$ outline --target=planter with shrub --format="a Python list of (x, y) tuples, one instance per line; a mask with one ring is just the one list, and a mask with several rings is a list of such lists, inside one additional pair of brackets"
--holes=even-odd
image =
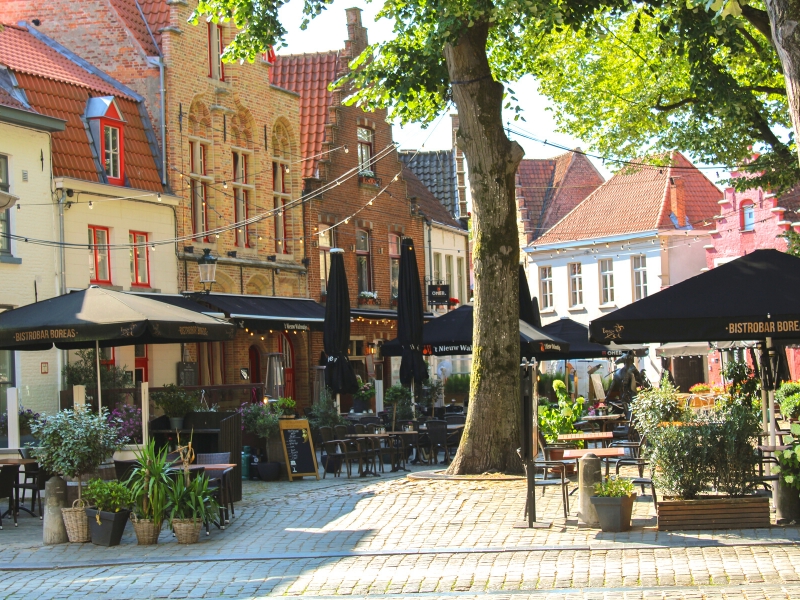
[(594, 495), (589, 498), (597, 513), (601, 530), (605, 532), (621, 532), (630, 530), (633, 505), (637, 497), (631, 480), (617, 478), (613, 479), (608, 478), (604, 481), (594, 485)]
[(132, 495), (129, 489), (123, 483), (115, 481), (103, 481), (99, 479), (93, 479), (88, 484), (85, 495), (86, 502), (92, 507), (84, 509), (89, 520), (89, 525), (92, 544), (106, 546), (114, 546), (119, 545), (127, 522), (130, 515), (130, 507), (132, 503)]
[(280, 476), (280, 462), (270, 461), (272, 453), (269, 448), (271, 439), (277, 439), (279, 428), (278, 422), (281, 415), (276, 412), (272, 405), (264, 403), (243, 403), (239, 409), (241, 415), (242, 429), (246, 432), (256, 436), (263, 441), (266, 460), (255, 464), (259, 478), (265, 481), (276, 481)]
[(169, 521), (179, 544), (190, 544), (198, 542), (200, 531), (204, 523), (210, 523), (219, 517), (219, 507), (209, 488), (209, 479), (206, 475), (189, 476), (189, 470), (171, 477), (167, 492), (167, 510), (169, 514)]
[(39, 439), (39, 446), (32, 449), (32, 455), (39, 463), (41, 469), (58, 475), (77, 479), (78, 487), (78, 497), (72, 508), (62, 508), (62, 514), (70, 542), (89, 542), (90, 537), (82, 492), (81, 478), (85, 474), (96, 471), (102, 462), (122, 446), (124, 441), (116, 427), (109, 423), (107, 411), (103, 409), (98, 415), (87, 410), (64, 410), (50, 416), (44, 415), (41, 420), (32, 424), (33, 435)]
[(126, 483), (131, 491), (133, 506), (131, 518), (139, 546), (156, 544), (166, 515), (167, 495), (170, 482), (169, 469), (171, 462), (167, 460), (168, 447), (156, 450), (154, 440), (150, 440), (148, 444), (142, 447), (136, 457), (139, 464), (135, 467)]

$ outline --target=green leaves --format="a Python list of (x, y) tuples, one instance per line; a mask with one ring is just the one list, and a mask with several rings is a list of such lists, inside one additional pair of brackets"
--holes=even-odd
[(604, 481), (594, 484), (594, 495), (600, 497), (630, 497), (634, 492), (634, 487), (632, 481), (628, 479), (617, 477), (614, 478), (606, 477)]
[(193, 392), (172, 384), (167, 384), (162, 391), (152, 393), (151, 396), (156, 407), (162, 409), (167, 417), (173, 417), (178, 418), (183, 417), (187, 414), (196, 410), (200, 407), (199, 397), (197, 392)]
[(186, 484), (182, 473), (178, 473), (170, 478), (167, 490), (167, 508), (170, 523), (175, 519), (191, 519), (205, 523), (218, 518), (219, 505), (213, 497), (213, 493), (209, 486), (209, 478), (204, 475), (197, 475)]
[(84, 497), (89, 504), (95, 506), (98, 511), (111, 512), (118, 512), (123, 509), (128, 509), (133, 502), (133, 496), (130, 490), (123, 483), (116, 481), (105, 481), (97, 478), (90, 480), (85, 492)]
[(790, 448), (783, 451), (776, 451), (775, 456), (778, 462), (778, 467), (773, 467), (773, 472), (780, 474), (782, 482), (791, 487), (796, 489), (800, 489), (800, 447), (796, 444)]
[(565, 383), (558, 379), (553, 381), (553, 388), (556, 393), (557, 401), (554, 406), (540, 405), (538, 409), (539, 427), (548, 442), (555, 443), (559, 434), (571, 433), (575, 432), (574, 423), (580, 419), (583, 413), (584, 397), (578, 397), (573, 401), (567, 392)]

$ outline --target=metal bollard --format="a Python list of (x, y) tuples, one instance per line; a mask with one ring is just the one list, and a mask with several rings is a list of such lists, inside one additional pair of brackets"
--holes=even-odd
[(53, 476), (45, 483), (45, 495), (43, 525), (43, 544), (48, 545), (60, 544), (68, 542), (68, 538), (62, 515), (61, 509), (67, 507), (67, 486), (65, 481), (61, 477)]
[(602, 482), (601, 462), (599, 458), (592, 453), (588, 453), (579, 460), (579, 504), (578, 517), (579, 521), (591, 527), (599, 527), (599, 519), (595, 508), (591, 503), (590, 498), (593, 494), (594, 484)]

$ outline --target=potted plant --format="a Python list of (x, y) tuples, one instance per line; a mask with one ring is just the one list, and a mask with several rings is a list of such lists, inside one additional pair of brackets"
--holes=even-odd
[(169, 514), (169, 521), (179, 544), (190, 544), (199, 542), (200, 530), (203, 524), (211, 521), (218, 517), (219, 507), (210, 490), (208, 477), (204, 475), (198, 475), (192, 478), (188, 476), (188, 470), (185, 477), (183, 474), (171, 478), (167, 490), (167, 510)]
[(127, 404), (120, 404), (113, 409), (109, 415), (109, 421), (118, 427), (121, 436), (125, 437), (125, 446), (113, 455), (115, 460), (130, 460), (135, 459), (135, 454), (140, 448), (142, 441), (142, 414), (141, 409), (135, 406)]
[(353, 408), (355, 412), (360, 413), (367, 412), (368, 408), (370, 411), (372, 406), (372, 401), (375, 395), (374, 384), (368, 381), (364, 383), (359, 376), (356, 376), (359, 390), (353, 394)]
[(85, 508), (86, 515), (89, 519), (89, 525), (92, 544), (106, 546), (114, 546), (119, 545), (127, 522), (129, 518), (132, 501), (131, 491), (123, 483), (116, 481), (104, 481), (100, 479), (92, 479), (88, 484), (85, 495), (86, 501), (94, 508)]
[(379, 305), (378, 292), (376, 291), (361, 291), (358, 296), (358, 305)]
[(153, 392), (152, 398), (156, 407), (162, 409), (170, 421), (170, 428), (177, 430), (182, 429), (185, 415), (195, 410), (198, 406), (198, 400), (196, 392), (191, 392), (173, 384), (164, 385), (163, 391)]
[[(39, 413), (36, 413), (29, 409), (19, 406), (18, 416), (20, 443), (23, 446), (35, 445), (36, 441), (32, 434), (31, 426), (41, 418)], [(8, 447), (8, 419), (7, 412), (3, 412), (0, 416), (0, 447)]]
[(133, 469), (127, 483), (132, 493), (133, 510), (131, 518), (137, 539), (139, 545), (157, 544), (165, 514), (167, 502), (167, 490), (170, 483), (169, 470), (171, 464), (167, 459), (168, 447), (156, 450), (155, 441), (151, 439), (148, 444), (142, 447), (137, 453), (136, 457), (139, 464)]
[[(333, 428), (337, 425), (344, 425), (348, 422), (340, 413), (335, 402), (334, 397), (329, 388), (326, 387), (320, 391), (320, 398), (312, 407), (309, 414), (309, 423), (313, 431), (319, 436), (319, 440), (314, 442), (318, 447), (322, 447), (319, 431), (319, 427), (329, 427)], [(321, 463), (328, 473), (334, 473), (338, 472), (340, 458), (336, 457), (329, 465), (328, 459), (331, 458), (326, 454), (321, 454)]]
[[(556, 443), (560, 434), (576, 433), (574, 425), (582, 417), (584, 405), (584, 397), (578, 397), (573, 401), (567, 392), (565, 383), (557, 379), (552, 382), (557, 401), (556, 405), (539, 405), (539, 428), (548, 443)], [(561, 460), (564, 450), (555, 448), (550, 451), (551, 460)]]
[(117, 428), (108, 423), (107, 411), (103, 409), (98, 415), (87, 410), (63, 410), (51, 416), (46, 416), (40, 421), (32, 423), (31, 428), (40, 445), (32, 449), (32, 454), (44, 470), (58, 475), (77, 479), (78, 487), (78, 498), (73, 504), (73, 508), (62, 508), (62, 514), (70, 542), (88, 542), (90, 538), (82, 492), (81, 478), (85, 474), (95, 471), (103, 461), (123, 445), (124, 441), (121, 437)]
[(259, 476), (263, 481), (274, 481), (280, 478), (280, 462), (270, 461), (269, 440), (276, 437), (279, 431), (279, 417), (269, 404), (263, 403), (243, 403), (239, 409), (241, 415), (242, 429), (246, 432), (254, 435), (264, 440), (265, 455), (268, 460), (256, 463)]
[[(773, 497), (776, 510), (776, 523), (781, 524), (800, 520), (800, 446), (796, 442), (789, 449), (774, 452), (779, 465), (773, 468), (773, 473), (780, 475), (773, 492)], [(796, 435), (800, 434), (800, 426), (792, 424), (792, 432)]]
[(607, 478), (602, 482), (594, 484), (594, 494), (590, 498), (591, 503), (597, 511), (600, 527), (603, 532), (620, 532), (630, 530), (633, 505), (636, 498), (633, 484), (629, 479), (615, 478)]
[(391, 407), (393, 411), (393, 425), (398, 420), (407, 420), (414, 419), (410, 389), (405, 387), (400, 384), (395, 384), (386, 390), (384, 397), (384, 404)]
[(296, 404), (295, 400), (289, 397), (279, 397), (277, 401), (277, 407), (280, 413), (280, 418), (284, 419), (288, 419), (295, 418), (295, 414)]

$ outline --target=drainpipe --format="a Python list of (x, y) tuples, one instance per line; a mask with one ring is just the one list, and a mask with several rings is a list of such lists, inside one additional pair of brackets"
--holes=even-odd
[[(65, 228), (64, 207), (66, 200), (66, 190), (62, 188), (58, 201), (59, 223), (59, 294), (64, 296), (67, 292), (65, 269)], [(57, 354), (58, 366), (58, 374), (57, 379), (59, 392), (65, 389), (63, 377), (64, 368), (68, 361), (67, 350), (60, 350)]]
[[(430, 278), (430, 282), (433, 283), (433, 274), (432, 249), (432, 221), (427, 218), (423, 222), (428, 228), (427, 232), (428, 242), (428, 263), (431, 275)], [(427, 289), (424, 289), (424, 296), (427, 296)], [(435, 283), (438, 284), (438, 281)]]

